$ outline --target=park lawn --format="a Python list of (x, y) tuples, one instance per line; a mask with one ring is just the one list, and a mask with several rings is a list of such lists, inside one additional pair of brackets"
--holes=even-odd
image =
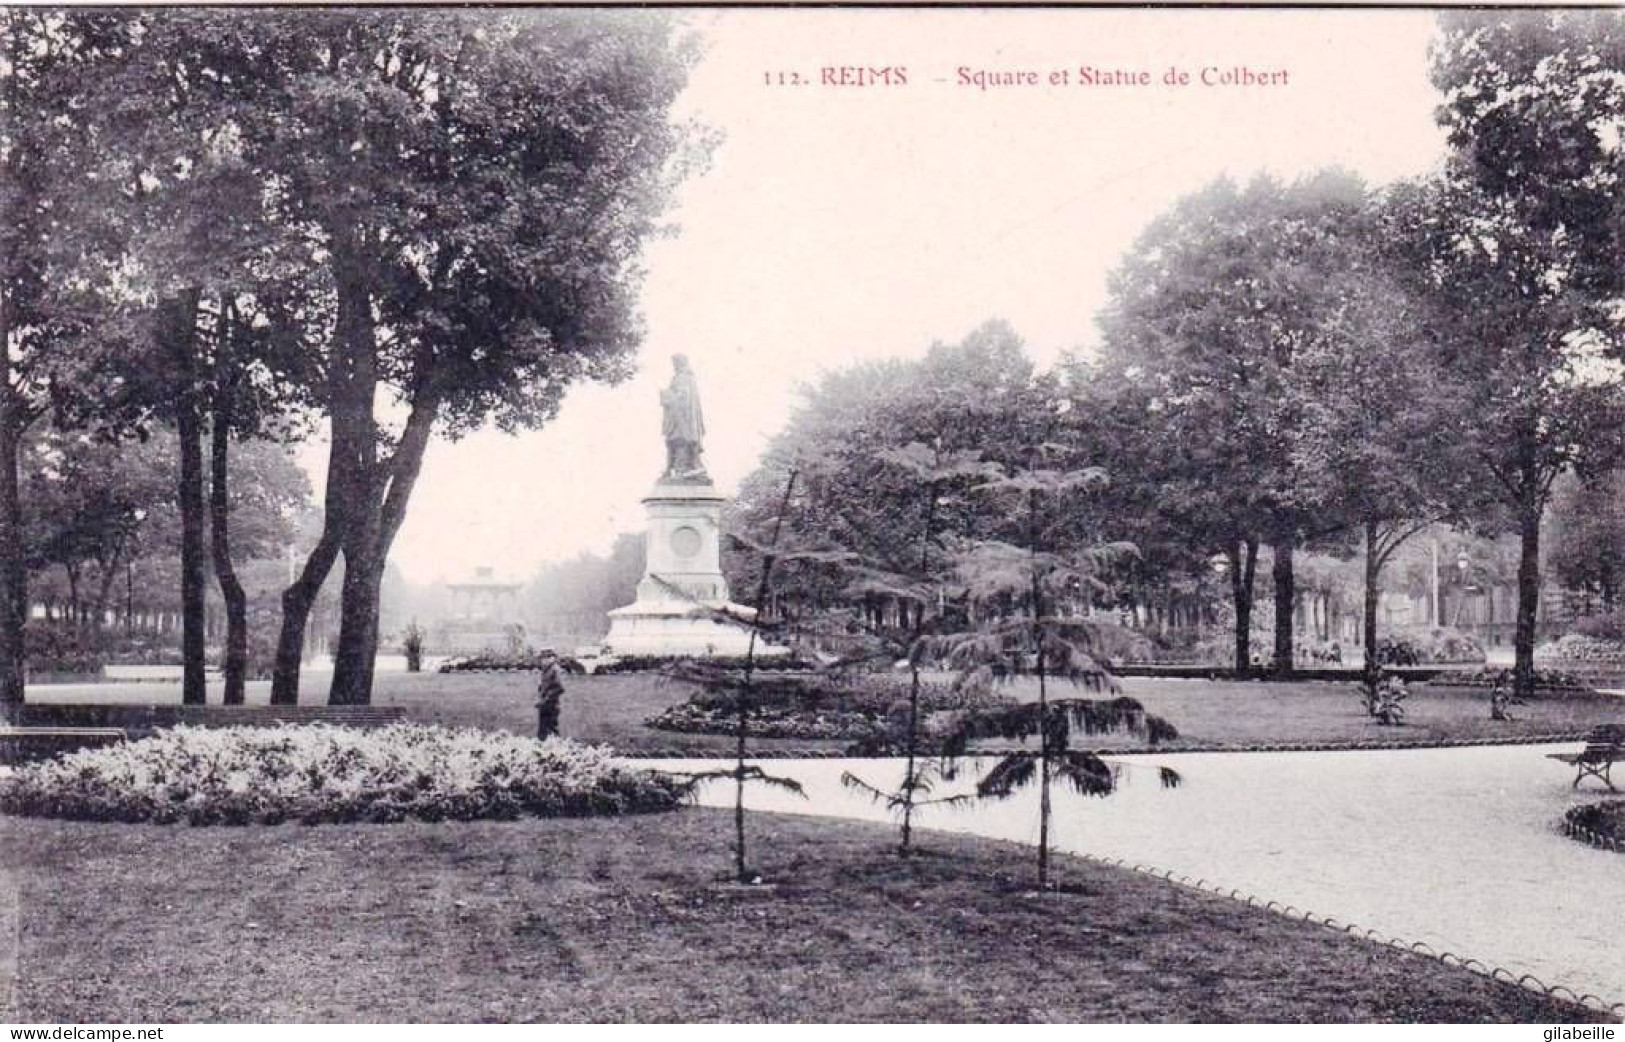
[[(696, 689), (691, 685), (651, 674), (614, 674), (602, 676), (572, 676), (565, 678), (565, 693), (561, 701), (560, 730), (566, 736), (590, 743), (611, 745), (619, 751), (644, 755), (669, 754), (696, 757), (730, 755), (734, 748), (734, 740), (724, 735), (685, 734), (646, 727), (643, 721), (688, 698)], [(516, 672), (467, 674), (379, 674), (375, 682), (373, 704), (404, 707), (415, 721), (502, 730), (534, 736), (537, 725), (535, 701), (537, 673)], [(802, 752), (810, 750), (840, 750), (847, 742), (756, 738), (751, 748), (774, 752)]]
[[(1602, 695), (1547, 697), (1513, 709), (1513, 722), (1491, 722), (1486, 690), (1414, 685), (1404, 727), (1381, 727), (1363, 712), (1354, 684), (1318, 681), (1280, 683), (1126, 678), (1122, 690), (1177, 726), (1184, 742), (1205, 745), (1325, 744), (1355, 742), (1474, 740), (1581, 732), (1603, 722), (1625, 722), (1625, 698)], [(565, 735), (638, 754), (726, 755), (732, 751), (731, 737), (684, 734), (647, 728), (643, 721), (689, 696), (692, 687), (649, 675), (568, 677), (560, 725)], [(405, 706), (416, 720), (535, 733), (533, 674), (379, 674), (375, 695), (376, 704)], [(839, 751), (848, 743), (838, 741), (754, 739), (751, 748), (762, 752)], [(1036, 698), (1036, 682), (1026, 678), (1008, 688), (1018, 698)], [(1131, 736), (1101, 736), (1098, 743), (1116, 748), (1136, 744)], [(1094, 697), (1063, 685), (1050, 687), (1051, 697)]]
[[(1363, 713), (1354, 683), (1317, 681), (1284, 683), (1124, 678), (1121, 690), (1176, 725), (1186, 744), (1233, 746), (1499, 739), (1586, 731), (1600, 723), (1625, 722), (1625, 698), (1610, 695), (1548, 696), (1512, 709), (1513, 722), (1491, 722), (1486, 690), (1413, 684), (1404, 727), (1381, 727)], [(560, 724), (565, 735), (638, 755), (716, 756), (732, 754), (733, 739), (724, 735), (685, 734), (646, 727), (643, 721), (688, 698), (694, 688), (650, 673), (566, 677)], [(438, 674), (388, 672), (375, 676), (374, 704), (403, 707), (415, 721), (535, 734), (535, 672)], [(72, 688), (30, 687), (29, 700), (93, 702), (179, 702), (176, 684), (104, 684)], [(751, 750), (764, 754), (839, 753), (850, 742), (806, 739), (751, 739)], [(301, 700), (315, 705), (326, 701), (322, 675), (306, 676)], [(1006, 689), (1017, 698), (1036, 698), (1036, 681), (1025, 677)], [(1099, 697), (1063, 684), (1051, 684), (1051, 697)], [(1131, 736), (1103, 736), (1093, 740), (1106, 747), (1121, 748), (1137, 744)], [(267, 701), (269, 685), (255, 682), (248, 691), (251, 704)], [(218, 688), (211, 688), (211, 701), (221, 697)]]
[(1364, 712), (1355, 683), (1319, 681), (1289, 682), (1186, 681), (1128, 677), (1122, 681), (1123, 691), (1178, 727), (1184, 740), (1205, 744), (1235, 745), (1340, 743), (1373, 741), (1424, 742), (1515, 738), (1587, 731), (1598, 723), (1625, 720), (1625, 698), (1594, 694), (1539, 697), (1526, 705), (1512, 707), (1512, 722), (1491, 721), (1488, 690), (1427, 684), (1412, 685), (1403, 726), (1381, 726)]
[(1502, 983), (1120, 869), (1061, 858), (1062, 893), (1031, 894), (1031, 850), (989, 840), (925, 832), (926, 855), (903, 862), (891, 853), (896, 833), (882, 826), (783, 816), (752, 816), (755, 862), (776, 887), (740, 887), (717, 882), (730, 861), (730, 818), (723, 812), (689, 810), (627, 819), (215, 829), (91, 824), (0, 818), (0, 873), (18, 896), (16, 1006), (0, 1018), (28, 1022), (399, 1021), (1562, 1021), (1589, 1015)]

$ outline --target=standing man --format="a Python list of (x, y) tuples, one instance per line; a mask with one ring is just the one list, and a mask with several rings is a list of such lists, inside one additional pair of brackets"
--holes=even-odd
[(559, 733), (560, 704), (564, 688), (562, 680), (562, 670), (556, 658), (550, 657), (544, 663), (541, 669), (538, 686), (536, 706), (538, 715), (537, 740), (545, 740)]

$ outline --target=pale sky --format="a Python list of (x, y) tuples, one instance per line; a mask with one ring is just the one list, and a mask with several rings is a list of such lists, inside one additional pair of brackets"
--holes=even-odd
[[(732, 491), (795, 405), (797, 386), (857, 359), (921, 355), (934, 340), (956, 340), (992, 316), (1010, 321), (1041, 365), (1094, 342), (1108, 273), (1145, 225), (1183, 196), (1223, 173), (1241, 179), (1265, 170), (1287, 179), (1328, 165), (1344, 165), (1376, 184), (1429, 169), (1443, 154), (1425, 58), (1434, 15), (1408, 11), (777, 10), (690, 13), (709, 44), (681, 107), (724, 134), (708, 172), (685, 185), (673, 216), (681, 234), (650, 244), (642, 302), (648, 330), (637, 378), (616, 388), (580, 386), (549, 428), (514, 437), (492, 431), (432, 446), (392, 557), (414, 582), (450, 580), (488, 563), (502, 575), (525, 579), (544, 561), (607, 549), (616, 533), (643, 529), (642, 498), (664, 463), (657, 396), (675, 352), (687, 353), (698, 378), (706, 416), (708, 468), (722, 490)], [(1199, 77), (1204, 67), (1286, 71), (1286, 85), (1259, 87), (1162, 86), (1170, 65)], [(906, 67), (907, 86), (834, 87), (816, 84), (824, 66)], [(959, 67), (999, 72), (1037, 72), (1043, 85), (981, 90), (955, 84)], [(1081, 66), (1150, 72), (1150, 87), (1079, 86)], [(765, 76), (795, 70), (812, 86), (769, 86)], [(1070, 69), (1071, 86), (1048, 86), (1051, 71)]]

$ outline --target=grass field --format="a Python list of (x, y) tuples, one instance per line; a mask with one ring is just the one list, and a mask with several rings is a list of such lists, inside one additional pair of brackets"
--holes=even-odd
[(0, 1019), (30, 1022), (315, 1021), (1152, 1021), (1561, 1021), (1576, 1011), (1471, 974), (1120, 870), (1061, 859), (1063, 893), (1027, 893), (1030, 851), (990, 841), (926, 833), (928, 855), (902, 862), (890, 853), (895, 833), (880, 826), (765, 815), (752, 818), (759, 866), (776, 887), (740, 888), (717, 883), (728, 862), (728, 818), (716, 812), (689, 810), (640, 818), (445, 824), (197, 829), (61, 823), (0, 818), (0, 872), (18, 896), (18, 972), (11, 1010), (0, 991)]
[[(1491, 722), (1484, 690), (1417, 685), (1409, 701), (1405, 727), (1377, 726), (1361, 709), (1354, 685), (1328, 682), (1272, 683), (1147, 679), (1123, 680), (1123, 691), (1175, 724), (1186, 742), (1237, 745), (1499, 738), (1586, 730), (1598, 723), (1625, 720), (1625, 698), (1598, 695), (1548, 698), (1513, 709), (1514, 722)], [(569, 677), (562, 706), (561, 727), (567, 736), (610, 744), (629, 753), (679, 752), (693, 756), (731, 753), (731, 739), (723, 736), (678, 734), (645, 727), (642, 721), (688, 696), (692, 689), (654, 676)], [(534, 733), (533, 678), (528, 674), (380, 674), (374, 700), (379, 704), (404, 706), (417, 719)], [(840, 749), (844, 743), (806, 740), (754, 740), (753, 748), (764, 750)], [(1036, 684), (1024, 679), (1011, 689), (1018, 698), (1036, 697)], [(1132, 744), (1133, 739), (1104, 737), (1102, 745)], [(1076, 694), (1063, 688), (1051, 694)]]
[(1378, 726), (1362, 709), (1355, 684), (1331, 682), (1284, 683), (1126, 679), (1123, 690), (1175, 724), (1189, 740), (1224, 744), (1323, 743), (1361, 741), (1425, 741), (1504, 738), (1586, 730), (1599, 723), (1625, 719), (1625, 698), (1604, 695), (1548, 696), (1512, 708), (1512, 722), (1491, 721), (1488, 690), (1427, 684), (1413, 685), (1403, 727)]
[[(1506, 738), (1583, 731), (1603, 722), (1625, 722), (1625, 697), (1603, 695), (1544, 697), (1528, 705), (1513, 707), (1513, 722), (1491, 722), (1486, 690), (1424, 684), (1413, 686), (1404, 727), (1380, 727), (1361, 710), (1355, 684), (1319, 681), (1282, 683), (1126, 678), (1121, 689), (1176, 725), (1185, 742), (1233, 746)], [(643, 721), (690, 696), (693, 688), (651, 674), (568, 677), (560, 724), (566, 735), (636, 754), (726, 755), (732, 752), (732, 739), (722, 735), (695, 735), (651, 729)], [(534, 734), (534, 673), (469, 673), (455, 674), (387, 672), (376, 675), (374, 704), (402, 706), (417, 720)], [(146, 683), (30, 687), (30, 701), (119, 702), (179, 702), (178, 684)], [(765, 752), (840, 751), (847, 742), (795, 739), (753, 739), (751, 748)], [(325, 699), (325, 676), (307, 675), (302, 700), (318, 704)], [(1009, 689), (1018, 698), (1036, 698), (1036, 683), (1024, 678)], [(268, 685), (250, 684), (249, 702), (265, 702)], [(1132, 738), (1106, 736), (1099, 743), (1117, 748), (1134, 742)], [(1086, 694), (1062, 686), (1052, 688), (1052, 697)]]
[[(567, 736), (594, 743), (605, 743), (627, 753), (673, 752), (696, 756), (725, 755), (733, 750), (732, 740), (724, 736), (679, 734), (645, 727), (643, 721), (669, 706), (687, 700), (693, 687), (648, 674), (567, 677), (561, 706), (560, 729)], [(415, 720), (453, 725), (500, 729), (534, 736), (536, 730), (535, 673), (445, 674), (397, 674), (379, 675), (374, 695), (374, 704), (404, 706)], [(752, 747), (769, 750), (839, 749), (843, 743), (761, 739)]]

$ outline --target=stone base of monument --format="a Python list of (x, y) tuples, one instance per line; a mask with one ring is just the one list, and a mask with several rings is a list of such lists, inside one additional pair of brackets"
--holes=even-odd
[[(750, 650), (750, 628), (717, 616), (719, 612), (747, 621), (755, 618), (755, 608), (733, 603), (720, 564), (722, 506), (726, 501), (703, 473), (690, 478), (663, 477), (643, 501), (649, 515), (646, 536), (646, 570), (633, 603), (609, 612), (610, 629), (603, 642), (614, 655), (722, 657), (744, 656)], [(754, 652), (763, 657), (788, 655), (788, 649), (764, 643), (759, 637)]]
[[(614, 655), (721, 657), (745, 656), (750, 650), (750, 632), (747, 628), (722, 621), (706, 609), (718, 609), (747, 619), (755, 614), (746, 606), (727, 602), (699, 607), (688, 601), (640, 601), (610, 612), (610, 629), (603, 642)], [(757, 638), (754, 654), (764, 658), (788, 654), (788, 649), (767, 643)]]

